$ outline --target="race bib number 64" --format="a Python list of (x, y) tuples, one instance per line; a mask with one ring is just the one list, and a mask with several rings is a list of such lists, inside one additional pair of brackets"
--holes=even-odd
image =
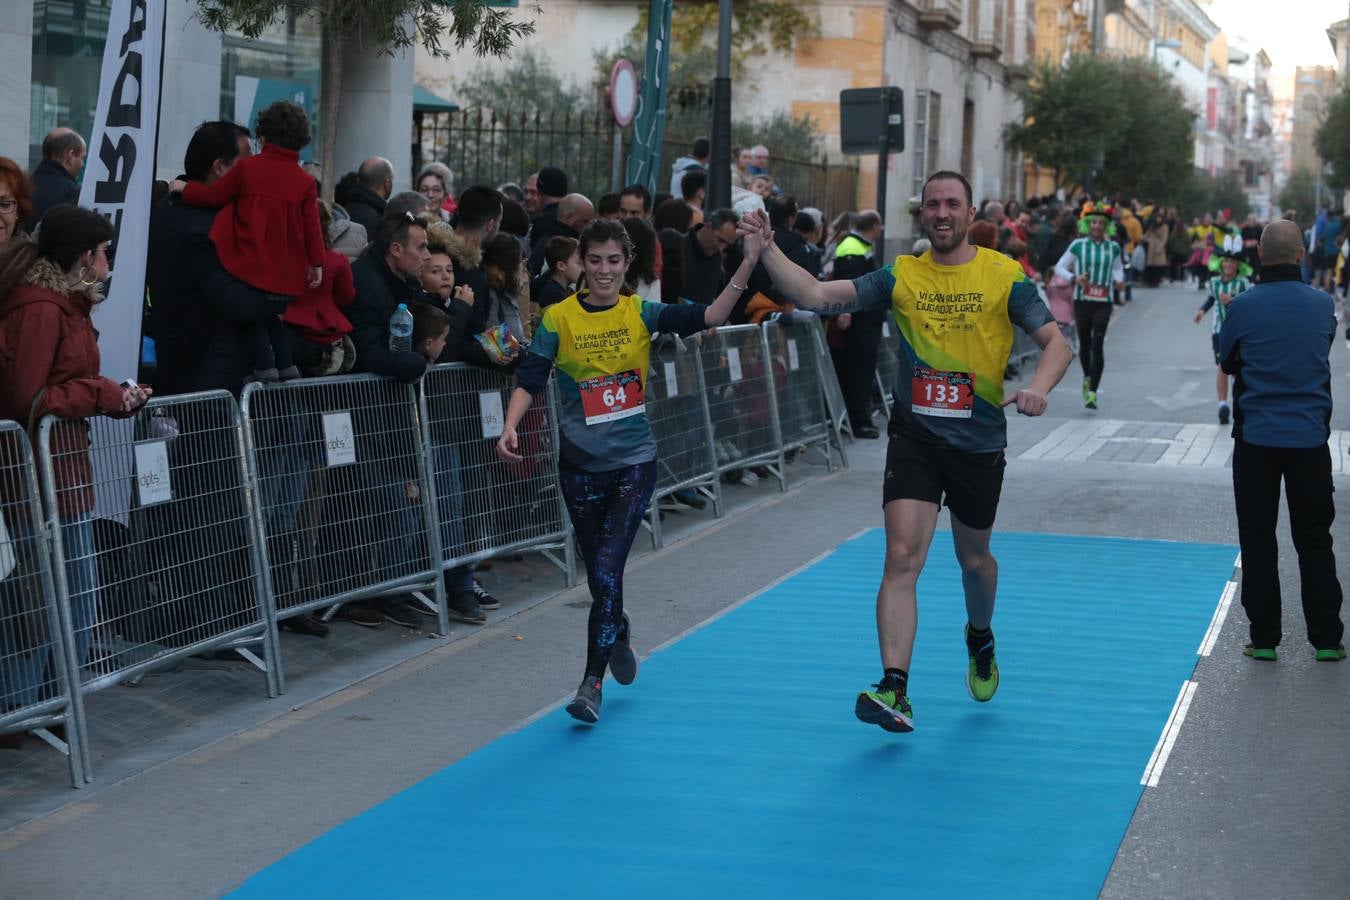
[(578, 383), (584, 420), (587, 425), (594, 425), (641, 414), (645, 411), (642, 379), (639, 370), (630, 370), (625, 372), (591, 378)]
[(974, 373), (938, 371), (921, 366), (915, 366), (911, 383), (911, 407), (914, 414), (951, 418), (971, 418), (973, 409)]

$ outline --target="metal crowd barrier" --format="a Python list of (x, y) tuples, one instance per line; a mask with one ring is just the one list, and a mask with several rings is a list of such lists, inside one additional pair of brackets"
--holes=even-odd
[(889, 310), (882, 324), (882, 335), (878, 350), (876, 384), (881, 397), (887, 419), (891, 419), (891, 408), (896, 399), (894, 395), (894, 389), (903, 361), (899, 330)]
[[(48, 416), (39, 424), (39, 456), (50, 537), (52, 568), (58, 608), (65, 611), (72, 665), (84, 694), (168, 668), (185, 657), (231, 648), (264, 671), (269, 696), (280, 692), (279, 665), (258, 546), (250, 523), (250, 485), (243, 457), (239, 411), (230, 393), (218, 391), (153, 399), (131, 418), (70, 421)], [(86, 760), (91, 759), (82, 707), (76, 705), (77, 725)], [(249, 648), (261, 646), (262, 659)]]
[(701, 350), (708, 408), (713, 429), (713, 444), (719, 475), (754, 467), (767, 467), (777, 479), (781, 490), (787, 489), (784, 467), (784, 453), (777, 406), (774, 400), (773, 374), (766, 332), (756, 324), (719, 328), (705, 337)]
[(523, 552), (539, 552), (561, 569), (568, 585), (575, 584), (575, 548), (570, 523), (558, 484), (558, 435), (555, 382), (535, 401), (517, 429), (522, 463), (506, 464), (496, 456), (495, 445), (502, 432), (514, 378), (509, 375), (459, 363), (431, 367), (422, 380), (421, 413), (439, 531), (440, 567), (446, 570), (498, 556)]
[(805, 321), (770, 322), (762, 325), (772, 362), (775, 404), (777, 408), (784, 454), (793, 455), (816, 447), (823, 451), (829, 472), (834, 470), (833, 448), (837, 446), (842, 460), (842, 443), (834, 444), (830, 415), (826, 406), (826, 371), (833, 378), (833, 365), (819, 357), (816, 336), (820, 328), (817, 318)]
[(32, 450), (28, 436), (18, 424), (0, 421), (0, 733), (35, 730), (41, 738), (67, 756), (72, 787), (82, 787), (88, 765), (80, 738), (82, 697), (76, 686), (78, 668), (68, 635), (67, 610), (57, 602), (43, 522)]
[(824, 319), (816, 317), (812, 337), (816, 354), (819, 359), (819, 369), (826, 413), (829, 419), (829, 425), (843, 465), (848, 466), (843, 438), (845, 433), (852, 435), (852, 426), (847, 414), (846, 403), (837, 375), (828, 342)]
[[(703, 334), (683, 339), (683, 348), (668, 358), (654, 348), (651, 355), (645, 398), (647, 412), (657, 444), (657, 482), (648, 517), (653, 547), (663, 546), (660, 501), (680, 491), (695, 491), (713, 506), (714, 516), (721, 517), (724, 513), (718, 463), (712, 438), (713, 426), (709, 411), (701, 353)], [(672, 341), (668, 346), (673, 350), (678, 344)]]
[(441, 635), (450, 630), (443, 582), (432, 562), (441, 555), (432, 505), (422, 501), (429, 483), (415, 388), (373, 374), (303, 379), (275, 384), (249, 383), (241, 397), (248, 460), (256, 482), (255, 526), (263, 537), (264, 576), (269, 594), (275, 598), (271, 629), (274, 636), (280, 620), (322, 608), (329, 619), (343, 603), (393, 594), (411, 594), (435, 614)]

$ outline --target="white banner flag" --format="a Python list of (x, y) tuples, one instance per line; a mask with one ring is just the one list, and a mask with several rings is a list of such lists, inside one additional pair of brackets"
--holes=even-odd
[(94, 319), (99, 335), (102, 374), (118, 381), (136, 376), (140, 354), (140, 334), (145, 282), (151, 197), (154, 177), (160, 97), (165, 8), (165, 0), (113, 0), (101, 71), (98, 104), (79, 201), (81, 206), (96, 210), (108, 217), (115, 227), (113, 269), (106, 300), (95, 308)]

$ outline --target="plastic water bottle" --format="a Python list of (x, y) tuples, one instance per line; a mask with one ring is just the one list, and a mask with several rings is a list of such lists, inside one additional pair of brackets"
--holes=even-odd
[(396, 352), (408, 352), (412, 350), (413, 317), (405, 304), (399, 303), (390, 320), (390, 350)]

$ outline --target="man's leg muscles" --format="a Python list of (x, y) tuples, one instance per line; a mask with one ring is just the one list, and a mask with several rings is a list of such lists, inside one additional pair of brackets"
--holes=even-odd
[(969, 623), (977, 630), (983, 631), (989, 628), (994, 610), (998, 575), (998, 564), (990, 549), (990, 539), (993, 529), (975, 529), (965, 525), (953, 516), (951, 522), (954, 549), (961, 568), (965, 599)]
[(917, 626), (916, 582), (925, 562), (937, 522), (939, 507), (936, 503), (911, 499), (896, 499), (884, 506), (887, 548), (883, 577), (877, 598), (877, 625), (883, 668), (909, 669)]

